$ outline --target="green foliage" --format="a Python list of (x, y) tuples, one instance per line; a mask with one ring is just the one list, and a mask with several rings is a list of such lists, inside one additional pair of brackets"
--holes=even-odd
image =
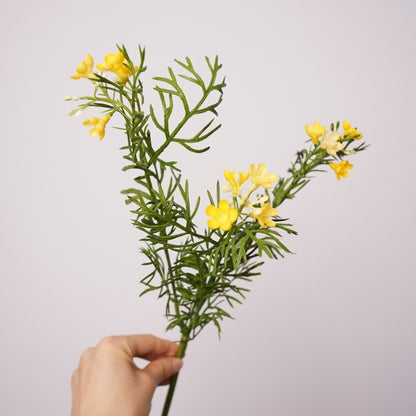
[[(161, 115), (151, 104), (146, 111), (141, 76), (145, 70), (145, 50), (139, 47), (139, 63), (136, 68), (124, 46), (119, 48), (125, 58), (124, 66), (132, 73), (125, 83), (112, 80), (101, 73), (94, 73), (94, 95), (81, 97), (82, 103), (70, 115), (94, 106), (111, 115), (117, 114), (122, 117), (127, 143), (122, 148), (126, 165), (122, 170), (135, 172), (134, 186), (122, 191), (134, 216), (133, 224), (141, 233), (143, 264), (149, 271), (141, 280), (144, 287), (141, 295), (153, 292), (166, 300), (167, 329), (179, 328), (185, 342), (195, 338), (207, 324), (213, 323), (220, 333), (222, 320), (231, 317), (229, 309), (244, 301), (248, 283), (259, 275), (264, 256), (275, 260), (291, 252), (282, 242), (283, 234), (297, 234), (285, 220), (275, 216), (276, 227), (262, 228), (257, 221), (247, 215), (235, 223), (229, 231), (207, 229), (201, 232), (194, 221), (202, 200), (191, 201), (188, 181), (184, 180), (176, 161), (167, 160), (165, 150), (170, 146), (179, 145), (194, 153), (201, 153), (210, 149), (206, 142), (222, 125), (214, 123), (218, 107), (222, 100), (225, 79), (219, 75), (222, 67), (217, 57), (205, 60), (209, 75), (205, 80), (188, 57), (183, 61), (175, 60), (181, 74), (169, 67), (167, 76), (154, 78), (161, 108)], [(299, 151), (289, 169), (289, 177), (280, 179), (271, 193), (272, 206), (277, 208), (285, 199), (292, 199), (311, 179), (310, 175), (337, 158), (344, 157), (340, 151), (335, 159), (318, 145), (312, 145), (309, 149)], [(218, 182), (214, 195), (208, 191), (208, 197), (212, 205), (217, 205), (221, 199), (220, 186)], [(199, 92), (198, 99), (191, 100), (185, 92), (190, 85), (196, 87)], [(355, 142), (355, 137), (345, 136), (343, 140), (346, 149)], [(184, 128), (190, 121), (199, 126), (187, 134)], [(365, 144), (351, 149), (355, 152), (364, 150)], [(330, 129), (340, 128), (338, 123)], [(213, 115), (207, 122), (206, 115)]]
[[(69, 115), (76, 115), (89, 108), (99, 108), (106, 116), (88, 119), (84, 124), (93, 126), (90, 135), (104, 137), (105, 127), (111, 116), (118, 114), (122, 119), (127, 142), (122, 148), (126, 165), (122, 170), (134, 172), (134, 186), (122, 191), (134, 217), (132, 223), (140, 231), (141, 251), (145, 259), (143, 264), (148, 273), (141, 280), (144, 287), (141, 296), (151, 292), (166, 300), (167, 329), (177, 328), (182, 334), (177, 356), (183, 357), (188, 342), (193, 339), (209, 324), (214, 324), (220, 335), (222, 320), (231, 317), (229, 310), (244, 300), (250, 281), (259, 276), (264, 257), (278, 259), (291, 252), (282, 241), (284, 234), (297, 234), (285, 220), (278, 217), (276, 208), (286, 200), (294, 198), (300, 190), (308, 184), (314, 172), (321, 172), (327, 164), (335, 171), (337, 178), (346, 177), (352, 166), (344, 157), (366, 149), (365, 143), (355, 144), (362, 135), (345, 120), (343, 124), (344, 132), (339, 134), (340, 122), (331, 123), (329, 133), (318, 122), (305, 128), (312, 141), (312, 145), (297, 152), (295, 161), (290, 165), (287, 178), (280, 178), (272, 190), (269, 185), (276, 180), (276, 174), (267, 175), (266, 165), (251, 166), (248, 173), (225, 172), (233, 192), (232, 209), (227, 201), (222, 201), (219, 181), (214, 193), (206, 192), (211, 205), (207, 210), (214, 215), (208, 224), (214, 228), (222, 221), (219, 229), (208, 229), (200, 231), (195, 221), (202, 199), (191, 200), (188, 181), (183, 179), (176, 161), (166, 159), (166, 148), (177, 145), (193, 153), (201, 153), (210, 149), (206, 142), (222, 125), (214, 123), (218, 107), (222, 100), (225, 79), (218, 76), (222, 67), (216, 56), (214, 60), (204, 58), (209, 74), (206, 80), (188, 57), (183, 61), (175, 60), (181, 74), (169, 67), (167, 76), (154, 78), (161, 108), (158, 113), (152, 105), (146, 110), (141, 76), (146, 70), (144, 49), (139, 46), (139, 64), (135, 66), (124, 46), (118, 46), (118, 53), (107, 55), (105, 64), (97, 66), (104, 72), (114, 72), (118, 77), (113, 81), (104, 74), (92, 72), (93, 59), (89, 56), (77, 69), (74, 78), (88, 78), (94, 85), (93, 95), (77, 98), (82, 102)], [(177, 379), (177, 373), (171, 380), (162, 415), (168, 415)], [(245, 197), (238, 188), (251, 174), (252, 185)], [(265, 192), (250, 203), (249, 198), (260, 186)], [(199, 92), (198, 99), (191, 99), (188, 90), (191, 85)]]

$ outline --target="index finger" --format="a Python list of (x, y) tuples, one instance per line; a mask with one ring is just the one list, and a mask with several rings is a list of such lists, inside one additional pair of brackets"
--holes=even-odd
[(153, 360), (162, 357), (174, 357), (178, 349), (178, 344), (168, 340), (162, 339), (150, 334), (138, 335), (114, 336), (105, 338), (100, 342), (98, 346), (108, 344), (112, 345), (121, 349), (131, 357), (139, 357), (148, 360)]

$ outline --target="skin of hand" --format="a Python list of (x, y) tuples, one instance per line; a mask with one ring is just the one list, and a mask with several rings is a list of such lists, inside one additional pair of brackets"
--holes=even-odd
[[(71, 382), (72, 394), (72, 409), (71, 416), (148, 416), (151, 406), (151, 401), (155, 390), (158, 385), (167, 384), (171, 376), (179, 371), (183, 361), (175, 357), (178, 347), (176, 343), (150, 335), (109, 336), (100, 341), (95, 348), (88, 348), (81, 357), (78, 368), (74, 371)], [(133, 357), (139, 357), (150, 361), (145, 368), (139, 369), (133, 361)]]

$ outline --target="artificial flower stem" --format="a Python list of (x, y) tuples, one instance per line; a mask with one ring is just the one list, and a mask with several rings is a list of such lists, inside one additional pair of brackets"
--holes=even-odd
[[(162, 416), (167, 416), (169, 412), (170, 407), (174, 393), (179, 373), (177, 373), (171, 377), (169, 388), (165, 401), (162, 413)], [(177, 358), (181, 358), (181, 360), (184, 356), (188, 341), (189, 340), (187, 336), (182, 336), (176, 356)]]
[[(304, 185), (301, 185), (301, 182), (307, 180), (305, 181), (309, 182), (308, 175), (311, 172), (318, 166), (325, 163), (325, 159), (327, 155), (326, 152), (324, 152), (319, 148), (315, 146), (313, 150), (312, 150), (306, 155), (305, 160), (299, 162), (300, 164), (299, 168), (295, 170), (294, 164), (291, 177), (285, 180), (284, 185), (286, 186), (285, 190), (284, 187), (279, 194), (275, 194), (273, 201), (273, 206), (276, 207), (280, 205), (290, 195), (294, 196)], [(291, 194), (294, 189), (296, 191)]]

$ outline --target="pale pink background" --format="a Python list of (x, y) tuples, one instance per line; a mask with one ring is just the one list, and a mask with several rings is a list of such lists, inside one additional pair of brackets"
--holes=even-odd
[[(348, 179), (338, 182), (332, 173), (322, 174), (293, 201), (280, 207), (280, 215), (291, 219), (300, 236), (285, 240), (296, 254), (278, 262), (267, 262), (244, 304), (234, 310), (235, 321), (226, 321), (221, 342), (211, 328), (189, 347), (171, 415), (284, 416), (409, 416), (416, 415), (415, 240), (415, 74), (416, 4), (413, 0), (293, 1), (126, 1), (18, 1), (0, 4), (2, 145), (0, 152), (1, 213), (0, 222), (0, 316), (0, 415), (67, 415), (70, 408), (69, 379), (82, 351), (106, 335), (149, 332), (175, 339), (176, 333), (164, 335), (163, 304), (150, 297), (138, 299), (140, 268), (138, 236), (119, 190), (130, 185), (129, 177), (120, 171), (122, 136), (111, 130), (103, 142), (91, 138), (79, 119), (66, 117), (71, 107), (62, 96), (88, 93), (88, 82), (68, 79), (87, 52), (99, 61), (124, 41), (133, 56), (138, 41), (147, 47), (149, 68), (145, 87), (149, 97), (153, 97), (151, 76), (162, 75), (173, 60), (188, 55), (201, 64), (203, 55), (220, 54), (228, 84), (219, 116), (224, 126), (211, 141), (212, 152), (196, 158), (177, 152), (194, 195), (203, 194), (221, 177), (222, 168), (243, 170), (251, 163), (266, 162), (275, 173), (284, 175), (290, 160), (305, 141), (304, 125), (318, 120), (325, 124), (346, 117), (361, 129), (372, 148), (350, 160), (355, 165)], [(154, 399), (154, 415), (159, 414), (165, 392), (163, 387)]]

